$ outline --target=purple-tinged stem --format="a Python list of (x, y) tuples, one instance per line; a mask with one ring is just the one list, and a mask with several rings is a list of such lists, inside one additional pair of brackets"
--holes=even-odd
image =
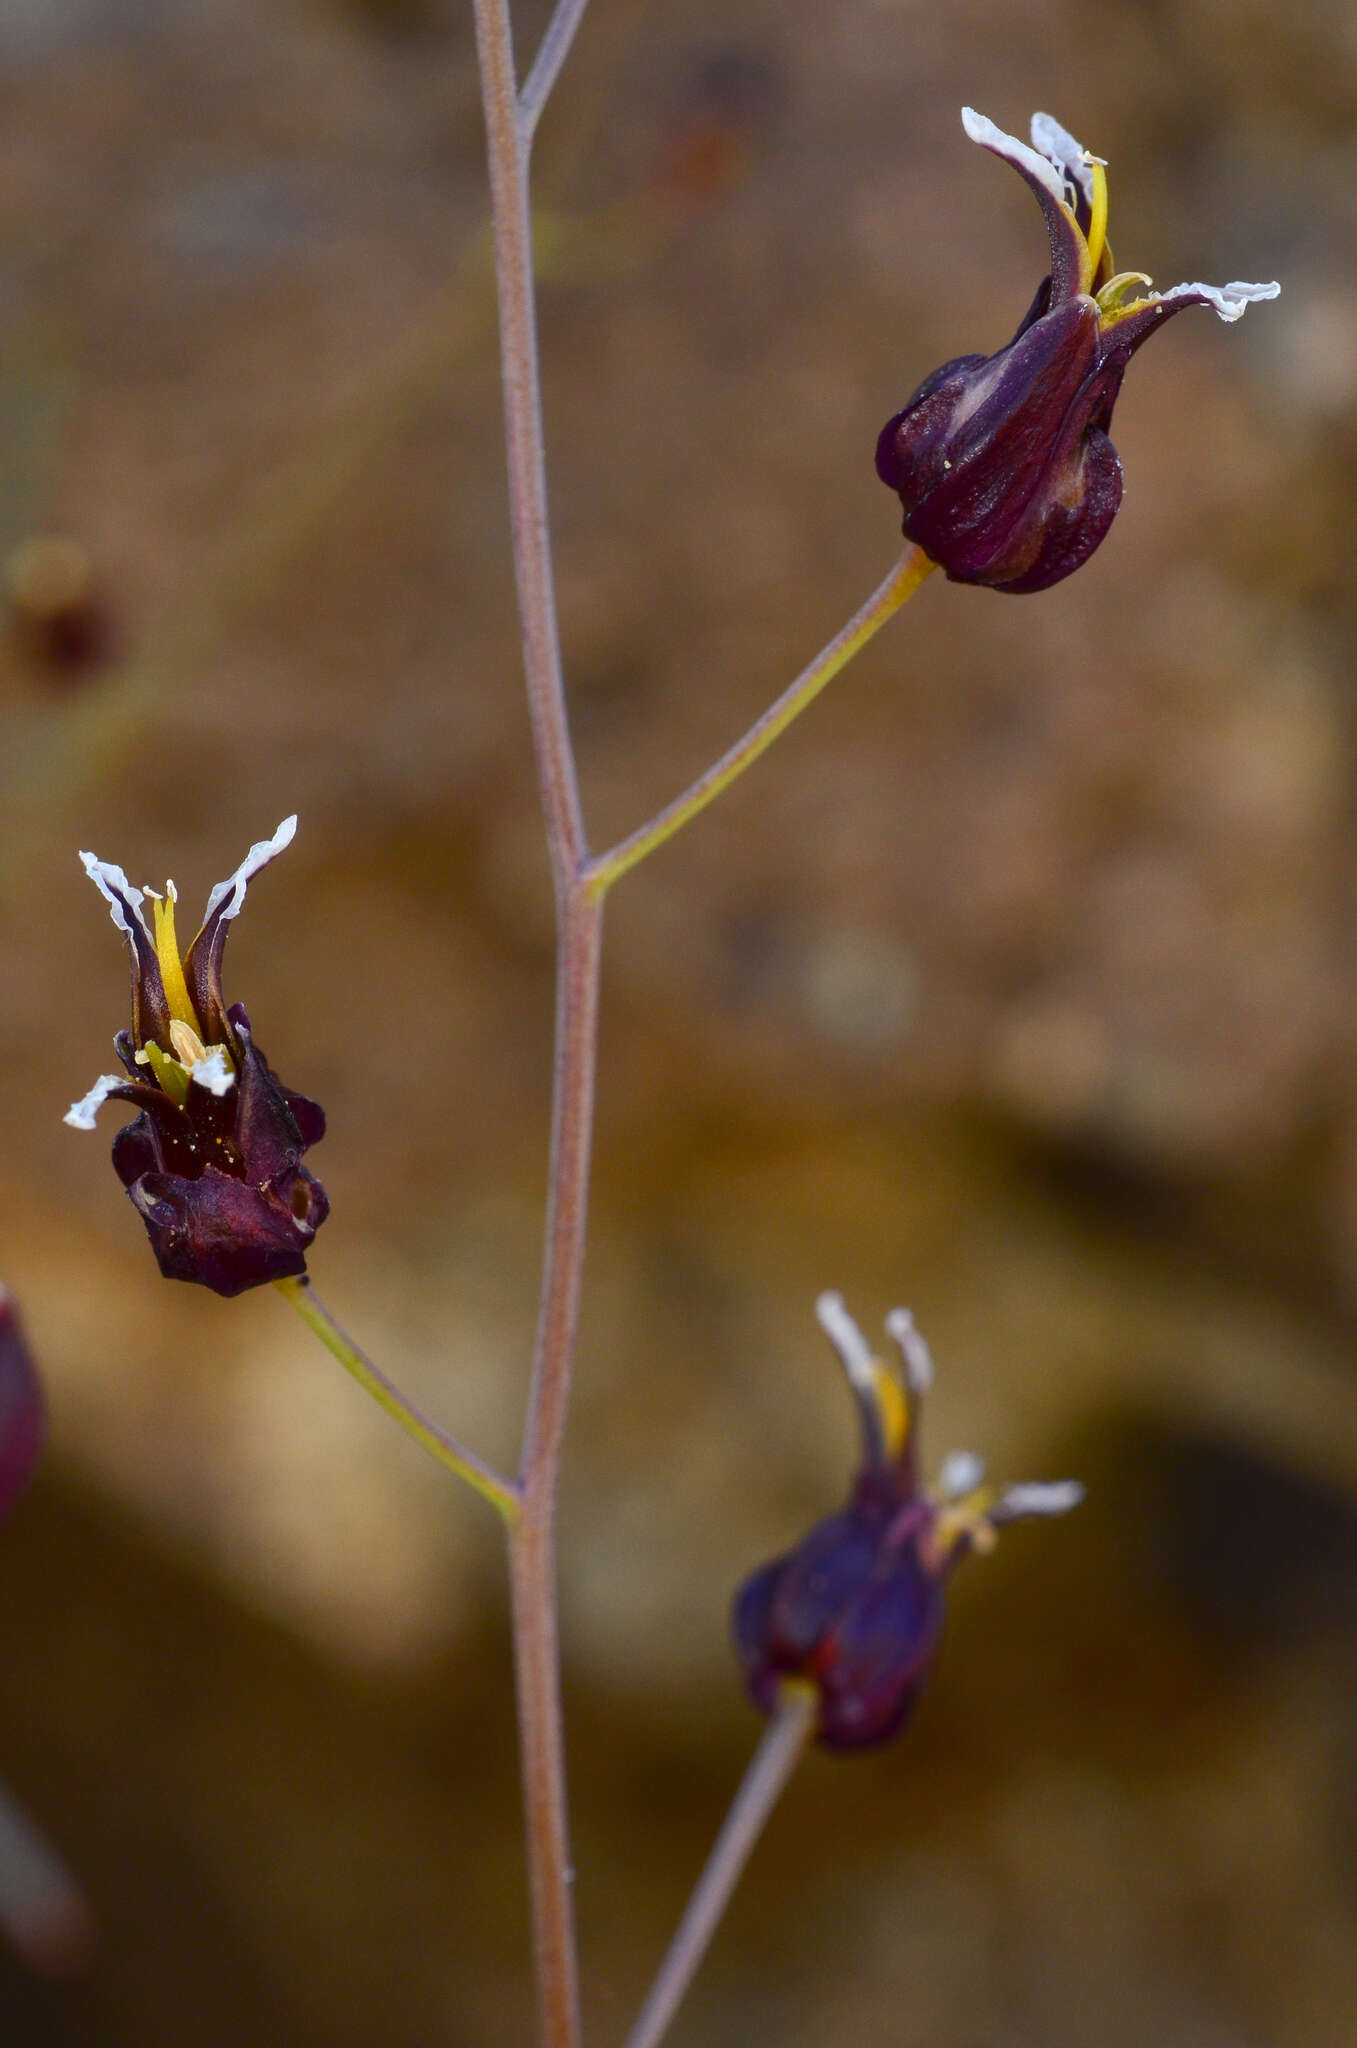
[(538, 354), (528, 176), (528, 139), (518, 108), (508, 0), (474, 0), (491, 196), (498, 299), (511, 526), (526, 681), (550, 853), (558, 891), (574, 879), (587, 854), (564, 692), (551, 557)]
[(543, 1277), (533, 1376), (519, 1480), (522, 1515), (509, 1543), (522, 1763), (542, 2041), (549, 2048), (578, 2048), (578, 1993), (557, 1629), (555, 1511), (574, 1357), (586, 1232), (597, 1042), (602, 909), (577, 883), (565, 900), (560, 931), (552, 1147)]
[(498, 295), (511, 526), (528, 698), (557, 910), (558, 988), (551, 1163), (541, 1300), (519, 1482), (522, 1511), (510, 1541), (510, 1573), (536, 1980), (541, 2048), (579, 2048), (580, 2023), (557, 1630), (555, 1507), (573, 1364), (586, 1228), (596, 1054), (601, 912), (580, 879), (588, 857), (561, 668), (549, 531), (532, 254), (528, 164), (532, 127), (583, 11), (567, 0), (550, 28), (527, 112), (519, 106), (507, 0), (474, 0), (488, 154)]
[[(603, 897), (609, 884), (694, 816), (755, 759), (914, 589), (932, 565), (912, 550), (869, 602), (739, 743), (687, 793), (600, 862), (591, 862), (580, 802), (561, 666), (549, 530), (531, 233), (529, 158), (535, 125), (584, 13), (584, 0), (560, 0), (521, 96), (517, 88), (508, 0), (474, 0), (492, 203), (512, 537), (527, 693), (556, 902), (558, 945), (556, 1036), (548, 1213), (533, 1373), (516, 1494), (521, 1510), (509, 1533), (510, 1573), (535, 1964), (541, 2048), (579, 2048), (580, 2027), (558, 1643), (555, 1536), (556, 1501), (575, 1350), (586, 1230), (597, 1045)], [(701, 1934), (683, 1975), (674, 2002), (702, 1951), (771, 1800), (806, 1736), (790, 1704), (771, 1731), (717, 1851), (725, 1877), (700, 1887)]]

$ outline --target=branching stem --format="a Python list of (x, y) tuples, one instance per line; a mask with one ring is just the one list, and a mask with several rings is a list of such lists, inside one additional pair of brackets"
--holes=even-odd
[(587, 856), (562, 677), (549, 532), (528, 182), (528, 139), (518, 108), (508, 0), (474, 0), (492, 207), (511, 524), (526, 682), (550, 852), (559, 896)]
[(532, 128), (584, 9), (564, 0), (548, 31), (526, 111), (518, 101), (508, 0), (474, 0), (488, 154), (499, 310), (511, 525), (527, 691), (557, 910), (558, 990), (548, 1217), (534, 1367), (518, 1485), (523, 1510), (510, 1544), (514, 1643), (541, 2048), (579, 2048), (580, 2023), (557, 1630), (555, 1519), (560, 1459), (570, 1392), (586, 1231), (596, 1055), (601, 913), (580, 880), (588, 855), (562, 678), (550, 545), (533, 271), (528, 165)]
[[(474, 0), (492, 207), (513, 552), (528, 701), (556, 902), (558, 959), (551, 1159), (542, 1282), (532, 1379), (509, 1543), (516, 1675), (541, 2048), (580, 2048), (580, 2021), (559, 1662), (555, 1539), (556, 1505), (575, 1351), (586, 1234), (597, 1049), (603, 900), (607, 887), (730, 785), (911, 593), (931, 565), (913, 550), (865, 607), (743, 740), (688, 793), (601, 862), (590, 861), (562, 676), (550, 543), (530, 215), (529, 160), (535, 126), (585, 10), (585, 0), (560, 0), (521, 96), (517, 87), (508, 0)], [(805, 1737), (790, 1706), (765, 1745), (755, 1787), (736, 1802), (734, 1846), (720, 1851), (729, 1878), (708, 1888), (699, 1955), (754, 1836), (759, 1784), (780, 1783)]]
[(530, 145), (539, 118), (568, 54), (589, 0), (557, 0), (557, 5), (545, 31), (536, 56), (518, 98), (518, 116), (525, 144)]

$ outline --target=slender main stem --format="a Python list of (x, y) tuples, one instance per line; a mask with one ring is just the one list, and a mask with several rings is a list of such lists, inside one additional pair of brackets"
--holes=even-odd
[[(474, 0), (495, 244), (511, 528), (528, 700), (556, 902), (558, 945), (556, 1036), (548, 1213), (533, 1372), (509, 1543), (515, 1660), (541, 2048), (580, 2048), (580, 2020), (559, 1661), (555, 1545), (556, 1502), (576, 1343), (587, 1217), (597, 1046), (603, 899), (608, 885), (700, 810), (752, 762), (909, 595), (932, 564), (912, 550), (871, 601), (742, 741), (687, 794), (602, 861), (590, 862), (562, 676), (550, 543), (530, 219), (529, 160), (536, 123), (584, 12), (584, 0), (560, 0), (521, 96), (517, 88), (508, 0)], [(676, 2001), (806, 1731), (790, 1704), (778, 1718), (718, 1847), (720, 1875), (706, 1886), (698, 1936), (679, 1934), (693, 1960), (666, 1999)]]
[(572, 880), (587, 854), (563, 685), (551, 555), (537, 337), (528, 171), (530, 132), (519, 113), (508, 0), (474, 0), (493, 218), (512, 538), (526, 681), (548, 841), (558, 892)]
[(528, 170), (533, 127), (584, 9), (562, 0), (522, 106), (518, 98), (507, 0), (474, 0), (489, 166), (498, 294), (511, 524), (527, 691), (557, 910), (558, 984), (549, 1203), (534, 1367), (518, 1485), (523, 1511), (510, 1539), (510, 1576), (540, 2038), (543, 2048), (579, 2048), (580, 2025), (557, 1627), (555, 1516), (561, 1454), (573, 1367), (586, 1227), (596, 1054), (601, 912), (580, 880), (588, 855), (562, 677), (550, 543), (533, 272)]
[(911, 545), (872, 596), (730, 749), (679, 796), (623, 841), (590, 861), (586, 875), (592, 891), (599, 895), (694, 819), (758, 759), (912, 595), (936, 565), (920, 548)]
[(556, 1501), (574, 1358), (587, 1224), (597, 1038), (603, 908), (577, 883), (565, 894), (559, 939), (552, 1145), (543, 1276), (532, 1385), (518, 1483), (524, 1511), (510, 1548), (521, 1749), (542, 2041), (552, 2048), (577, 2048), (579, 2037), (578, 1991), (557, 1628), (555, 1530)]
[(531, 1390), (519, 1482), (525, 1504), (535, 1504), (545, 1494), (559, 1464), (569, 1389), (561, 1362), (572, 1357), (578, 1318), (587, 1211), (598, 1027), (598, 1006), (602, 935), (602, 906), (578, 883), (565, 901), (558, 954), (552, 1145), (543, 1278)]
[(813, 1732), (817, 1702), (813, 1687), (791, 1684), (785, 1688), (732, 1805), (643, 2008), (627, 2040), (625, 2048), (657, 2048), (703, 1959), (761, 1831), (802, 1755)]
[(423, 1414), (384, 1372), (347, 1335), (304, 1277), (277, 1280), (274, 1285), (347, 1371), (408, 1434), (445, 1467), (480, 1493), (496, 1510), (512, 1530), (520, 1515), (519, 1488)]

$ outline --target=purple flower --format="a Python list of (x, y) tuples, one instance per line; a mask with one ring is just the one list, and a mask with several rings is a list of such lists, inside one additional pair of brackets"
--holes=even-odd
[(0, 1285), (0, 1519), (7, 1513), (22, 1491), (37, 1460), (45, 1432), (45, 1412), (41, 1392), (13, 1302), (6, 1288)]
[(963, 356), (938, 368), (882, 430), (877, 446), (877, 474), (903, 500), (903, 531), (955, 580), (1017, 593), (1046, 589), (1082, 565), (1102, 541), (1123, 495), (1121, 463), (1107, 433), (1126, 365), (1149, 335), (1187, 305), (1210, 304), (1226, 322), (1239, 319), (1250, 301), (1277, 297), (1279, 284), (1181, 284), (1160, 295), (1143, 272), (1115, 272), (1107, 237), (1106, 168), (1045, 113), (1032, 116), (1030, 147), (967, 108), (961, 116), (968, 136), (1011, 164), (1032, 188), (1043, 211), (1051, 243), (1052, 267), (1010, 344), (993, 356)]
[(816, 1312), (847, 1373), (860, 1417), (863, 1458), (844, 1509), (818, 1524), (796, 1547), (754, 1572), (736, 1595), (733, 1635), (754, 1704), (770, 1714), (785, 1681), (811, 1682), (819, 1693), (818, 1740), (829, 1749), (848, 1751), (880, 1744), (898, 1731), (913, 1705), (940, 1641), (946, 1579), (963, 1556), (991, 1549), (999, 1526), (1023, 1517), (1064, 1513), (1084, 1496), (1078, 1482), (1018, 1485), (999, 1491), (985, 1487), (982, 1461), (966, 1452), (945, 1459), (936, 1489), (921, 1487), (917, 1467), (918, 1410), (932, 1373), (930, 1355), (907, 1310), (895, 1310), (885, 1325), (902, 1356), (899, 1376), (874, 1355), (837, 1294), (824, 1294)]
[[(93, 1129), (98, 1108), (109, 1097), (130, 1103), (142, 1112), (114, 1138), (113, 1163), (143, 1221), (164, 1276), (198, 1282), (227, 1297), (268, 1281), (305, 1273), (305, 1253), (330, 1207), (324, 1189), (300, 1162), (305, 1151), (325, 1134), (320, 1106), (280, 1084), (255, 1044), (247, 1015), (240, 1004), (225, 1008), (221, 990), (221, 965), (228, 928), (242, 906), (249, 880), (292, 840), (297, 821), (286, 818), (272, 839), (254, 844), (234, 875), (211, 891), (203, 925), (181, 960), (174, 925), (176, 890), (169, 882), (164, 897), (131, 886), (122, 870), (83, 852), (84, 868), (109, 903), (114, 924), (125, 936), (132, 969), (132, 1030), (118, 1033), (114, 1044), (125, 1074), (104, 1075), (64, 1119), (77, 1129)], [(146, 896), (152, 899), (152, 925), (141, 910)]]

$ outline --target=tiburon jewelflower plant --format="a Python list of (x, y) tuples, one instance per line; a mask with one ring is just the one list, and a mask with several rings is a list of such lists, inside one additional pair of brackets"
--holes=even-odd
[(947, 1579), (963, 1557), (991, 1549), (1001, 1525), (1021, 1518), (1065, 1513), (1084, 1497), (1081, 1484), (1071, 1481), (987, 1488), (982, 1460), (967, 1452), (945, 1458), (935, 1488), (921, 1486), (918, 1468), (919, 1408), (933, 1374), (928, 1350), (907, 1309), (895, 1309), (885, 1325), (901, 1356), (898, 1375), (875, 1355), (838, 1294), (826, 1293), (817, 1302), (817, 1315), (846, 1372), (859, 1415), (863, 1454), (846, 1507), (817, 1525), (792, 1551), (759, 1568), (741, 1587), (734, 1605), (734, 1633), (747, 1684), (757, 1706), (771, 1714), (787, 1681), (811, 1682), (818, 1693), (816, 1732), (821, 1745), (843, 1752), (881, 1744), (904, 1725), (939, 1644)]
[[(318, 1104), (282, 1086), (256, 1046), (244, 1007), (224, 1005), (220, 973), (228, 927), (241, 908), (250, 879), (292, 841), (296, 817), (285, 819), (271, 839), (254, 844), (233, 876), (213, 888), (201, 928), (181, 959), (175, 928), (176, 890), (170, 881), (163, 896), (130, 885), (122, 869), (82, 852), (85, 870), (109, 904), (114, 925), (125, 935), (132, 975), (132, 1029), (118, 1032), (113, 1043), (125, 1072), (102, 1076), (64, 1118), (75, 1129), (94, 1129), (96, 1110), (110, 1097), (132, 1105), (141, 1113), (113, 1140), (113, 1165), (143, 1220), (163, 1275), (199, 1283), (225, 1296), (305, 1272), (305, 1253), (330, 1207), (323, 1187), (301, 1163), (303, 1153), (324, 1135), (325, 1117)], [(150, 925), (141, 906), (149, 896), (153, 911)]]
[(1180, 284), (1160, 294), (1143, 271), (1116, 271), (1107, 237), (1107, 168), (1046, 113), (1032, 116), (1030, 147), (968, 108), (961, 117), (970, 138), (1010, 163), (1031, 187), (1043, 211), (1051, 246), (1051, 269), (1011, 342), (994, 356), (969, 355), (948, 362), (929, 376), (878, 437), (877, 472), (904, 505), (903, 532), (954, 580), (1021, 594), (1046, 589), (1085, 563), (1107, 533), (1122, 499), (1122, 468), (1107, 432), (1122, 379), (1133, 354), (1168, 318), (1190, 305), (1211, 305), (1224, 321), (1237, 321), (1251, 301), (1276, 298), (1278, 283)]
[[(113, 1143), (113, 1164), (145, 1226), (162, 1273), (232, 1295), (269, 1281), (336, 1360), (408, 1434), (494, 1508), (506, 1539), (540, 2048), (582, 2048), (556, 1547), (560, 1486), (579, 1336), (595, 1112), (605, 897), (725, 793), (941, 565), (950, 579), (1018, 593), (1049, 588), (1086, 561), (1104, 537), (1122, 499), (1121, 465), (1108, 433), (1125, 369), (1145, 338), (1185, 305), (1206, 304), (1230, 322), (1277, 284), (1181, 285), (1159, 294), (1142, 272), (1117, 272), (1108, 244), (1106, 168), (1047, 115), (1033, 117), (1030, 146), (966, 110), (966, 133), (1017, 170), (1041, 205), (1051, 245), (1051, 269), (1008, 347), (943, 364), (881, 433), (876, 468), (903, 504), (906, 545), (877, 588), (717, 760), (611, 848), (593, 846), (571, 729), (553, 572), (533, 264), (532, 137), (585, 11), (586, 0), (556, 0), (532, 65), (519, 77), (510, 0), (472, 0), (488, 152), (515, 579), (528, 705), (557, 919), (557, 995), (544, 1259), (519, 1448), (513, 1468), (498, 1468), (421, 1410), (329, 1313), (306, 1276), (307, 1253), (329, 1203), (302, 1158), (325, 1132), (322, 1110), (280, 1084), (255, 1044), (246, 1011), (221, 995), (223, 945), (252, 878), (294, 837), (291, 817), (210, 894), (203, 926), (182, 957), (175, 932), (176, 893), (134, 889), (118, 866), (81, 856), (129, 949), (133, 1021), (115, 1040), (121, 1071), (101, 1077), (66, 1119), (86, 1131), (110, 1097), (134, 1112)], [(844, 1506), (746, 1579), (734, 1603), (734, 1636), (745, 1685), (766, 1718), (754, 1755), (626, 2044), (658, 2048), (765, 1820), (810, 1740), (847, 1753), (887, 1741), (906, 1722), (938, 1650), (950, 1574), (1017, 1518), (1063, 1514), (1083, 1497), (1076, 1481), (990, 1488), (978, 1457), (953, 1453), (931, 1487), (919, 1477), (919, 1410), (932, 1373), (927, 1349), (904, 1309), (886, 1320), (898, 1362), (878, 1357), (835, 1293), (821, 1296), (817, 1314), (849, 1377), (862, 1447)], [(42, 1411), (16, 1328), (0, 1314), (0, 1513), (32, 1464)]]

